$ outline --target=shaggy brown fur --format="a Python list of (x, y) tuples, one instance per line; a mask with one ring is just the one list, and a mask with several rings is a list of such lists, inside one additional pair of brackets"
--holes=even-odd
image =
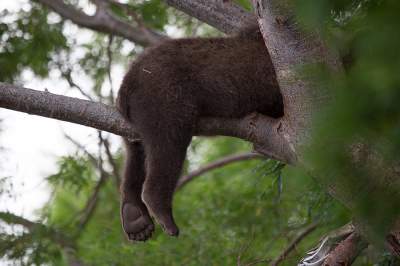
[(148, 239), (154, 230), (152, 215), (168, 234), (176, 236), (179, 232), (172, 215), (172, 197), (186, 154), (186, 150), (192, 139), (194, 127), (200, 117), (241, 117), (253, 112), (258, 112), (275, 118), (283, 115), (283, 103), (271, 61), (258, 28), (252, 28), (244, 31), (238, 35), (224, 38), (204, 38), (167, 40), (154, 47), (147, 49), (131, 66), (124, 78), (119, 93), (117, 104), (118, 109), (131, 124), (142, 140), (133, 144), (126, 140), (127, 151), (126, 166), (122, 188), (121, 214), (123, 227), (129, 239), (143, 241)]

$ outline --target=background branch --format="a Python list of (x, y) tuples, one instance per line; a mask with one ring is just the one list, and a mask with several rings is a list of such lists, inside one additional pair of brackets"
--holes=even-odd
[(293, 239), (290, 243), (282, 252), (271, 264), (271, 266), (276, 266), (283, 262), (286, 257), (290, 254), (303, 239), (315, 230), (318, 226), (318, 222), (315, 222), (306, 227), (298, 236)]
[(72, 71), (69, 67), (67, 70), (63, 70), (61, 64), (58, 64), (59, 70), (60, 68), (61, 75), (68, 83), (70, 87), (75, 88), (87, 99), (91, 101), (93, 101), (94, 100), (92, 96), (91, 96), (82, 89), (82, 87), (75, 82), (72, 76)]
[(252, 21), (255, 22), (255, 17), (232, 1), (220, 0), (215, 0), (211, 1), (207, 0), (165, 0), (166, 3), (171, 6), (214, 27), (225, 33), (233, 33), (246, 24)]
[(32, 0), (45, 5), (57, 13), (65, 19), (71, 20), (74, 23), (82, 27), (109, 34), (117, 35), (144, 46), (156, 43), (165, 38), (164, 36), (149, 29), (143, 30), (143, 28), (137, 28), (122, 20), (113, 14), (112, 14), (110, 10), (106, 9), (104, 5), (97, 5), (97, 10), (94, 16), (88, 15), (72, 6), (64, 3), (62, 0)]
[(44, 233), (55, 242), (61, 246), (64, 247), (72, 247), (72, 241), (66, 236), (52, 228), (38, 222), (34, 222), (22, 217), (9, 212), (0, 212), (0, 220), (10, 225), (20, 225), (24, 227), (29, 231), (32, 232), (37, 229), (41, 230)]
[(97, 167), (99, 163), (97, 158), (91, 153), (87, 150), (85, 146), (80, 143), (69, 135), (65, 133), (64, 132), (64, 137), (68, 140), (73, 144), (77, 147), (76, 148), (84, 152), (92, 164), (93, 166)]
[(260, 154), (254, 153), (244, 153), (242, 154), (230, 155), (220, 159), (212, 162), (198, 169), (183, 176), (179, 179), (175, 190), (179, 190), (194, 178), (199, 176), (207, 172), (224, 166), (235, 162), (253, 159), (259, 159), (266, 158)]
[(11, 225), (13, 224), (16, 225), (20, 225), (26, 228), (26, 229), (31, 230), (35, 227), (46, 228), (44, 225), (36, 222), (34, 222), (20, 216), (18, 216), (9, 212), (0, 212), (0, 219), (4, 222)]
[(108, 139), (106, 138), (103, 143), (108, 161), (109, 164), (111, 165), (112, 171), (113, 174), (119, 187), (120, 182), (121, 178), (116, 161), (115, 161), (114, 157), (111, 152), (110, 147), (110, 143)]
[(106, 179), (108, 178), (108, 174), (104, 171), (100, 170), (100, 178), (95, 187), (91, 195), (87, 201), (81, 213), (81, 217), (79, 223), (78, 231), (81, 232), (86, 226), (90, 220), (98, 204), (98, 196), (102, 187), (105, 183)]
[[(56, 230), (41, 223), (31, 221), (23, 217), (14, 214), (9, 212), (0, 212), (0, 220), (10, 225), (20, 225), (24, 227), (32, 234), (37, 228), (43, 233), (50, 239), (55, 243), (59, 245), (66, 254), (67, 260), (68, 265), (73, 266), (86, 266), (81, 260), (76, 257), (75, 246), (73, 241), (67, 236)], [(32, 236), (37, 238), (37, 235)]]

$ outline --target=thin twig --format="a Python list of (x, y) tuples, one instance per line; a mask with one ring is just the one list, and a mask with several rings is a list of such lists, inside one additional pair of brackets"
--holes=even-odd
[(241, 262), (241, 258), (244, 253), (248, 250), (252, 243), (254, 239), (254, 231), (252, 230), (251, 238), (247, 243), (247, 244), (241, 247), (239, 251), (239, 253), (237, 257), (237, 266), (241, 266), (242, 265)]
[(266, 263), (270, 262), (270, 259), (260, 259), (256, 260), (245, 265), (246, 266), (250, 266), (255, 265), (261, 263)]
[(106, 137), (104, 140), (103, 138), (103, 143), (108, 162), (111, 166), (112, 170), (113, 177), (114, 176), (117, 187), (119, 188), (121, 177), (118, 168), (117, 164), (111, 152), (109, 140)]
[[(74, 88), (78, 90), (85, 98), (91, 101), (94, 101), (93, 97), (92, 97), (82, 89), (82, 87), (75, 82), (72, 77), (72, 71), (73, 70), (69, 69), (65, 71), (63, 71), (61, 70), (61, 76), (68, 82), (69, 86)], [(60, 67), (59, 67), (59, 69), (63, 69)]]
[(89, 159), (94, 166), (97, 167), (99, 163), (98, 164), (98, 159), (92, 154), (80, 143), (76, 140), (70, 136), (68, 134), (64, 133), (64, 137), (77, 147), (78, 149), (83, 151)]
[(78, 233), (82, 232), (82, 231), (86, 226), (90, 220), (98, 204), (98, 196), (102, 187), (105, 183), (106, 180), (108, 176), (106, 172), (102, 171), (100, 175), (100, 178), (93, 191), (92, 195), (90, 196), (81, 212), (81, 217), (79, 223), (78, 229)]
[(95, 187), (93, 192), (86, 203), (84, 208), (81, 212), (82, 216), (79, 223), (79, 228), (78, 232), (82, 232), (82, 231), (90, 220), (92, 216), (93, 215), (98, 203), (98, 196), (102, 187), (109, 175), (108, 174), (104, 169), (103, 166), (102, 151), (103, 141), (102, 132), (98, 130), (99, 145), (98, 143), (99, 150), (99, 154), (98, 163), (97, 167), (100, 173), (100, 178), (98, 182)]
[(271, 264), (271, 266), (276, 266), (280, 264), (296, 247), (303, 239), (311, 233), (317, 228), (319, 223), (318, 222), (314, 222), (308, 226), (295, 238), (290, 243), (283, 251)]
[[(125, 11), (126, 15), (131, 17), (136, 23), (138, 27), (147, 37), (151, 37), (152, 32), (150, 28), (147, 27), (143, 21), (139, 16), (134, 10), (132, 6), (128, 4), (125, 4), (115, 0), (105, 0), (106, 1), (110, 4), (111, 4), (115, 5), (121, 8)], [(100, 0), (103, 1), (105, 1), (104, 0)]]
[(190, 181), (194, 178), (199, 176), (214, 169), (222, 167), (228, 164), (240, 161), (255, 159), (260, 159), (265, 158), (265, 157), (257, 153), (242, 153), (244, 154), (240, 154), (232, 155), (222, 158), (202, 167), (184, 176), (183, 176), (179, 179), (175, 190), (179, 190), (180, 189)]
[[(85, 153), (94, 167), (98, 169), (100, 176), (100, 178), (94, 189), (92, 194), (87, 201), (84, 208), (81, 211), (81, 216), (79, 224), (78, 233), (82, 231), (89, 221), (96, 207), (97, 207), (98, 195), (102, 186), (110, 175), (103, 167), (103, 161), (101, 155), (101, 151), (99, 151), (99, 158), (97, 158), (92, 154), (81, 144), (70, 136), (64, 133), (64, 136), (72, 143)], [(99, 145), (103, 145), (103, 142), (100, 138)], [(103, 136), (99, 132), (99, 137)]]
[(111, 105), (112, 104), (114, 103), (114, 92), (112, 78), (111, 74), (112, 66), (112, 59), (113, 61), (112, 54), (112, 45), (114, 37), (111, 33), (109, 36), (109, 40), (107, 48), (107, 55), (108, 59), (107, 66), (107, 71), (110, 87), (110, 92), (109, 97)]

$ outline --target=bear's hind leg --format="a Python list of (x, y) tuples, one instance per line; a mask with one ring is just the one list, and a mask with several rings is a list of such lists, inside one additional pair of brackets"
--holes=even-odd
[[(172, 203), (173, 195), (177, 181), (180, 175), (185, 158), (187, 148), (190, 143), (192, 137), (189, 130), (182, 130), (175, 135), (172, 139), (165, 135), (161, 134), (153, 135), (150, 142), (145, 142), (146, 156), (146, 179), (143, 187), (142, 198), (151, 214), (162, 227), (165, 232), (170, 235), (175, 236), (179, 235), (179, 230), (174, 220), (172, 209)], [(172, 132), (167, 133), (171, 134)]]

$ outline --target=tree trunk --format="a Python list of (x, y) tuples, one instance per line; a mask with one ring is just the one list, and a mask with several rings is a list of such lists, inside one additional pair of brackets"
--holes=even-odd
[[(338, 56), (327, 48), (316, 33), (304, 33), (293, 20), (293, 10), (288, 1), (276, 0), (252, 0), (264, 38), (266, 46), (271, 56), (276, 72), (281, 91), (284, 97), (285, 109), (285, 116), (280, 120), (277, 134), (289, 144), (290, 149), (295, 155), (291, 157), (297, 158), (297, 164), (305, 168), (319, 183), (323, 184), (330, 194), (352, 210), (354, 214), (359, 214), (360, 202), (367, 200), (382, 209), (389, 206), (393, 209), (398, 205), (400, 186), (400, 168), (395, 164), (388, 164), (382, 160), (381, 156), (364, 144), (358, 143), (349, 148), (350, 158), (354, 167), (359, 168), (368, 166), (368, 173), (375, 178), (364, 176), (357, 176), (350, 189), (342, 177), (332, 176), (324, 171), (320, 172), (315, 170), (305, 157), (305, 150), (310, 143), (311, 133), (311, 128), (323, 127), (326, 122), (316, 125), (315, 115), (322, 110), (323, 106), (329, 104), (334, 100), (319, 80), (310, 73), (298, 72), (299, 67), (309, 64), (322, 63), (333, 71), (341, 71), (341, 66)], [(379, 221), (390, 226), (398, 214), (398, 210), (394, 215), (386, 217), (386, 221)], [(365, 228), (376, 224), (363, 221)], [(354, 190), (354, 188), (362, 188), (362, 190)], [(381, 235), (381, 240), (386, 236)], [(332, 142), (326, 145), (334, 145)], [(276, 157), (282, 156), (279, 153)], [(364, 196), (368, 194), (368, 199)], [(396, 239), (398, 244), (400, 239)]]

